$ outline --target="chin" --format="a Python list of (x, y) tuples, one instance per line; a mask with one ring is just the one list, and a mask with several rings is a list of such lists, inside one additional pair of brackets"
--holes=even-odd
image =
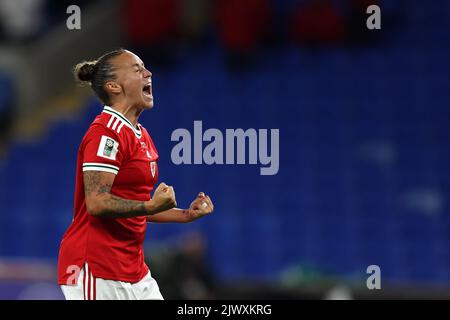
[(142, 104), (144, 109), (152, 109), (154, 105), (153, 103), (153, 99), (149, 100), (151, 101), (147, 100), (143, 101), (143, 103)]

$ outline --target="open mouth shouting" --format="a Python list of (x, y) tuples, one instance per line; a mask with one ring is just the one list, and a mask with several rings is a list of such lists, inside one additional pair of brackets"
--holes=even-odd
[(152, 92), (151, 83), (148, 83), (143, 86), (143, 92), (144, 96), (146, 96), (148, 98), (152, 98)]

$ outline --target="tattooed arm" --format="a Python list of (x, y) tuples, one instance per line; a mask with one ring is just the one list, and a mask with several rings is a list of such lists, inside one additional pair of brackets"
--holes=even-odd
[(173, 188), (163, 183), (161, 183), (155, 191), (153, 199), (149, 201), (140, 201), (124, 199), (110, 193), (115, 178), (115, 174), (97, 171), (86, 171), (83, 173), (86, 204), (88, 213), (94, 216), (116, 218), (127, 218), (139, 216), (146, 216), (151, 215), (174, 208), (176, 204)]

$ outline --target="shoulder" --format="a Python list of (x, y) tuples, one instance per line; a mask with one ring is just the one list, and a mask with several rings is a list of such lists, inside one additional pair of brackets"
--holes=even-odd
[[(111, 112), (110, 110), (104, 110), (100, 116), (99, 115), (97, 124), (107, 131), (112, 132), (116, 135), (119, 136), (123, 130), (127, 125), (127, 119), (122, 116), (121, 114), (117, 113), (115, 113), (111, 108)], [(95, 120), (93, 124), (97, 123), (95, 122)]]
[(116, 140), (121, 139), (117, 127), (113, 127), (109, 122), (114, 122), (113, 116), (103, 113), (96, 117), (96, 118), (91, 124), (85, 135), (85, 140), (87, 140), (101, 136), (106, 135)]
[(80, 152), (84, 154), (91, 154), (98, 153), (98, 151), (106, 146), (111, 147), (122, 150), (126, 144), (122, 137), (116, 131), (111, 128), (107, 126), (110, 116), (105, 116), (103, 113), (97, 117), (91, 124), (84, 136), (80, 146)]
[(139, 124), (136, 129), (133, 125), (124, 115), (109, 107), (105, 107), (102, 114), (106, 114), (105, 119), (108, 119), (103, 123), (106, 123), (106, 127), (114, 132), (118, 135), (125, 137), (126, 136), (131, 136), (135, 135), (137, 138), (141, 138), (142, 134), (141, 127)]

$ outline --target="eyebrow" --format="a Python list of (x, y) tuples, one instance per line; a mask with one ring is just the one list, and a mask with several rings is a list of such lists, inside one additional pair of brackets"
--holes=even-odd
[(133, 67), (137, 67), (135, 66), (140, 67), (146, 68), (144, 67), (146, 66), (142, 63), (143, 64), (135, 63), (131, 66)]

